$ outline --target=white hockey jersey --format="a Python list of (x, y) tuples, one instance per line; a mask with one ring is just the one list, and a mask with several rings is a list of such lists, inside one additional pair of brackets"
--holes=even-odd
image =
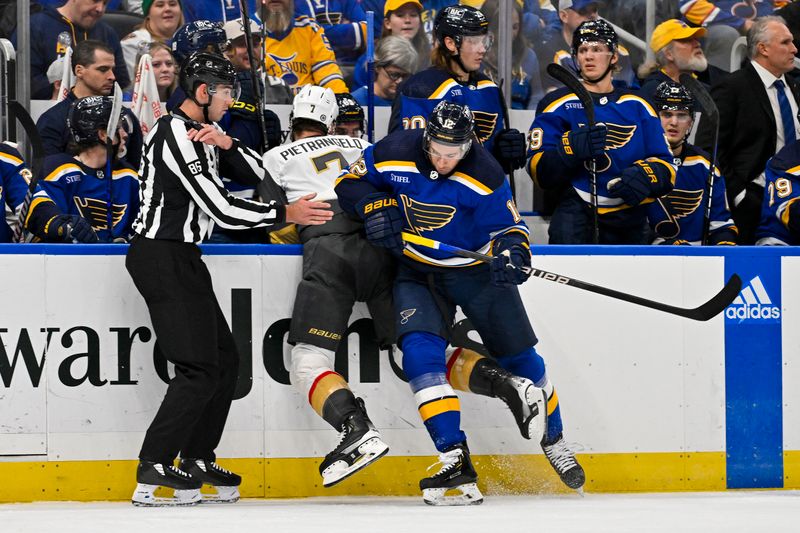
[(363, 139), (339, 135), (310, 137), (276, 147), (263, 154), (264, 167), (275, 181), (285, 192), (288, 200), (291, 204), (310, 192), (316, 192), (315, 201), (326, 201), (338, 199), (333, 186), (342, 172), (361, 157), (363, 151), (371, 144)]

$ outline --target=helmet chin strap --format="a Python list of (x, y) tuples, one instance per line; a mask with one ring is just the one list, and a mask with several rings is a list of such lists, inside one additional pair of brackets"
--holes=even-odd
[[(599, 82), (605, 78), (612, 70), (615, 64), (610, 58), (608, 66), (604, 72), (599, 76), (593, 79), (588, 77), (581, 71), (580, 73), (582, 78), (586, 81), (590, 83), (595, 84)], [(612, 54), (612, 60), (613, 58), (613, 52)]]

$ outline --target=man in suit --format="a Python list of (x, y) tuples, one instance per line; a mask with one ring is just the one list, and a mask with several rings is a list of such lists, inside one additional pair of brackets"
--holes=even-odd
[[(719, 110), (718, 166), (726, 177), (728, 197), (734, 219), (739, 230), (739, 244), (755, 244), (755, 229), (758, 227), (765, 180), (764, 173), (767, 160), (786, 144), (796, 139), (800, 130), (798, 119), (798, 103), (800, 99), (800, 85), (786, 74), (793, 69), (794, 56), (797, 51), (792, 41), (792, 35), (782, 18), (773, 16), (757, 18), (747, 33), (748, 63), (740, 70), (735, 72), (712, 87), (711, 94)], [(713, 148), (713, 125), (704, 114), (700, 123), (695, 143), (710, 153)]]

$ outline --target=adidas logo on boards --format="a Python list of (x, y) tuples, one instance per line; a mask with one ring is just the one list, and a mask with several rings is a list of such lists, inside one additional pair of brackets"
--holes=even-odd
[(725, 316), (730, 319), (746, 320), (747, 319), (763, 320), (772, 319), (780, 319), (781, 315), (781, 311), (779, 307), (772, 305), (772, 301), (758, 275), (751, 280), (747, 286), (743, 288), (739, 294), (725, 311)]

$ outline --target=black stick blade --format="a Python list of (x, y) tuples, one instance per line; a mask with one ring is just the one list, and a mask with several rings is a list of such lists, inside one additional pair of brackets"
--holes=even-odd
[(680, 81), (692, 94), (699, 103), (702, 108), (704, 113), (716, 122), (718, 115), (718, 109), (712, 97), (702, 84), (694, 77), (687, 73), (680, 74)]
[(574, 74), (569, 70), (557, 63), (550, 63), (546, 69), (548, 74), (556, 80), (560, 82), (576, 95), (581, 102), (586, 113), (588, 122), (591, 127), (595, 124), (595, 120), (594, 103), (588, 91)]

